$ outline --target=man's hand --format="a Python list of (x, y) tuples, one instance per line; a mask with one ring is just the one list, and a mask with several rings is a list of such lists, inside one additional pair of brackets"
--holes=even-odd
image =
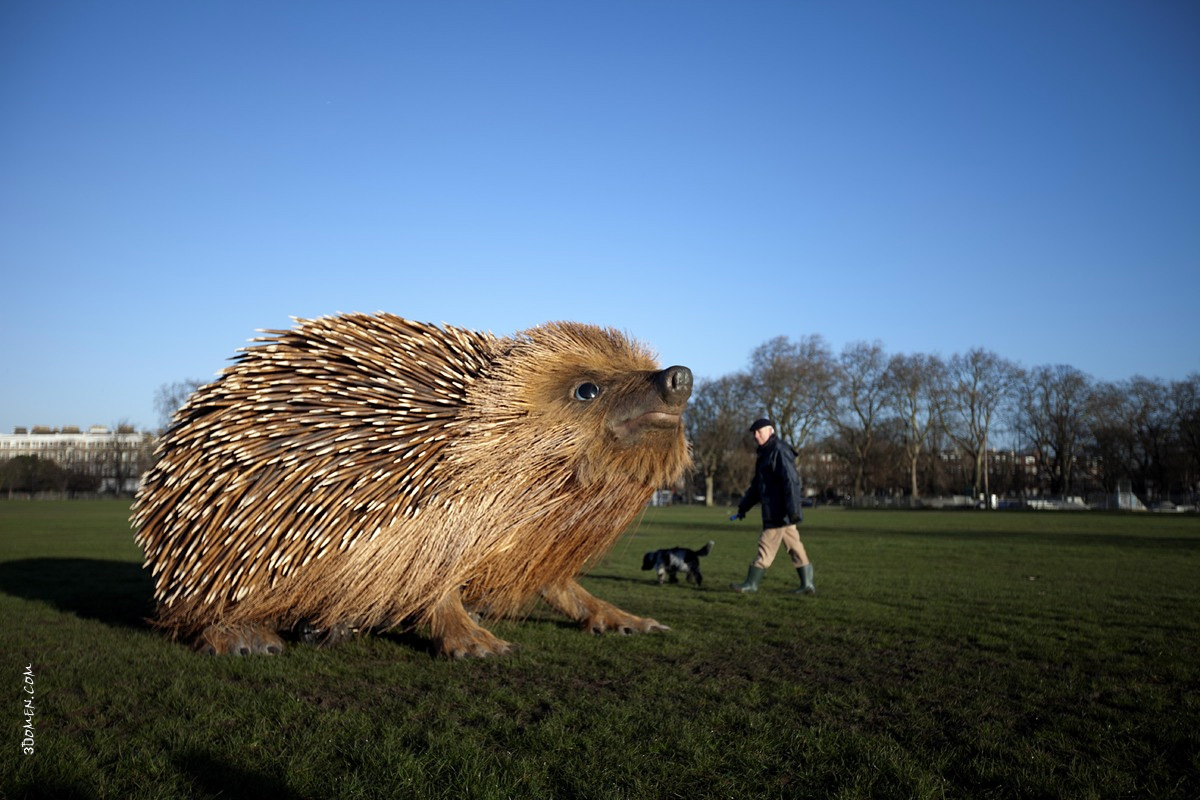
[(729, 517), (730, 521), (738, 521), (744, 519), (744, 513), (739, 512)]

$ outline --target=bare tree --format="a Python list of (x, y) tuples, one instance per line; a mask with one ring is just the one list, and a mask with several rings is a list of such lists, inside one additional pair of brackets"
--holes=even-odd
[(820, 335), (811, 335), (794, 342), (783, 336), (772, 339), (759, 346), (751, 355), (750, 394), (765, 415), (774, 422), (779, 436), (790, 444), (799, 452), (811, 441), (823, 420), (824, 397), (828, 392), (833, 371), (833, 360), (829, 346)]
[(685, 418), (696, 471), (704, 478), (706, 506), (713, 506), (715, 484), (721, 476), (732, 480), (737, 462), (746, 460), (737, 458), (739, 451), (745, 449), (746, 411), (748, 404), (748, 378), (743, 374), (733, 374), (718, 379), (700, 381), (693, 394)]
[(834, 373), (833, 390), (827, 397), (824, 408), (828, 418), (846, 449), (846, 455), (851, 464), (853, 479), (852, 490), (854, 497), (861, 497), (867, 488), (873, 448), (876, 442), (877, 427), (884, 409), (887, 392), (886, 370), (887, 362), (881, 343), (877, 341), (873, 343), (859, 342), (846, 345), (836, 363)]
[(194, 391), (209, 382), (192, 378), (161, 385), (155, 392), (154, 405), (160, 417), (160, 424), (163, 430), (168, 428), (176, 411), (181, 408)]
[(949, 361), (936, 395), (939, 424), (958, 447), (971, 461), (973, 490), (976, 495), (989, 493), (986, 458), (991, 427), (1000, 410), (1008, 400), (1020, 370), (1014, 363), (982, 348), (975, 348), (964, 354), (955, 354)]
[(930, 433), (936, 422), (935, 389), (944, 366), (938, 357), (920, 354), (912, 355), (896, 354), (890, 360), (887, 368), (888, 388), (887, 401), (900, 423), (899, 432), (908, 468), (911, 502), (915, 504), (920, 495), (919, 476), (919, 463), (922, 453), (926, 451)]
[(27, 493), (31, 498), (38, 493), (45, 492), (64, 491), (67, 487), (67, 476), (60, 466), (51, 459), (41, 457), (37, 455), (18, 455), (0, 464), (0, 487), (6, 487), (9, 499), (13, 498), (16, 492)]
[(1171, 384), (1171, 406), (1176, 422), (1181, 453), (1180, 464), (1180, 483), (1190, 495), (1200, 490), (1200, 373), (1193, 373), (1186, 378)]
[(1108, 494), (1117, 492), (1121, 481), (1131, 479), (1134, 471), (1135, 437), (1131, 422), (1135, 414), (1127, 383), (1100, 382), (1093, 386), (1089, 399), (1087, 417), (1089, 430), (1086, 451), (1096, 470), (1096, 475), (1104, 491)]
[[(153, 459), (153, 436), (145, 433), (139, 434), (128, 421), (122, 420), (112, 427), (108, 435), (108, 439), (95, 455), (97, 464), (93, 472), (105, 480), (111, 480), (111, 490), (117, 495), (127, 492), (143, 472), (151, 466)], [(106, 490), (102, 483), (101, 490)]]
[(1018, 402), (1015, 411), (1015, 424), (1026, 440), (1033, 443), (1040, 470), (1048, 478), (1051, 495), (1065, 495), (1071, 493), (1074, 476), (1088, 430), (1087, 417), (1092, 380), (1078, 369), (1067, 365), (1038, 367), (1022, 375), (1017, 387)]
[(1132, 407), (1132, 430), (1134, 442), (1133, 489), (1148, 500), (1155, 500), (1169, 492), (1172, 483), (1169, 465), (1175, 436), (1175, 427), (1170, 408), (1170, 391), (1168, 386), (1160, 380), (1135, 376), (1129, 383), (1129, 391)]

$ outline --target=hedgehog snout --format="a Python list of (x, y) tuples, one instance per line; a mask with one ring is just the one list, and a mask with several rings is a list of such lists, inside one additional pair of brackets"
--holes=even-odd
[(686, 403), (691, 394), (693, 383), (693, 375), (688, 367), (675, 365), (654, 374), (654, 384), (663, 401), (673, 406), (681, 406)]

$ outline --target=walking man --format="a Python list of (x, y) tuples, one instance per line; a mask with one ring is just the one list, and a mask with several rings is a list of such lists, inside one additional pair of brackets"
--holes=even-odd
[(763, 576), (775, 557), (781, 543), (786, 547), (800, 578), (801, 586), (795, 593), (815, 594), (812, 565), (801, 542), (796, 525), (801, 521), (801, 487), (795, 468), (795, 451), (776, 435), (773, 421), (762, 418), (755, 421), (750, 429), (758, 446), (754, 479), (738, 505), (737, 513), (730, 520), (741, 520), (755, 504), (760, 504), (763, 523), (756, 558), (752, 561), (745, 582), (731, 585), (734, 590), (744, 593), (756, 592)]

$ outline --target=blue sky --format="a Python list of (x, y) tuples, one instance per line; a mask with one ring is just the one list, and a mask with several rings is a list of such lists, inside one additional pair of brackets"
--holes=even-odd
[(0, 330), (4, 347), (0, 432), (19, 425), (159, 424), (152, 397), (162, 383), (213, 376), (258, 328), (286, 327), (290, 317), (377, 310), (505, 334), (554, 319), (573, 319), (621, 328), (706, 378), (744, 369), (753, 348), (774, 336), (823, 335), (833, 347), (878, 338), (889, 352), (951, 354), (982, 346), (1027, 366), (1068, 363), (1100, 379), (1180, 378), (1200, 368), (1200, 5), (1182, 0), (1135, 2), (205, 2), (15, 2), (0, 5)]

